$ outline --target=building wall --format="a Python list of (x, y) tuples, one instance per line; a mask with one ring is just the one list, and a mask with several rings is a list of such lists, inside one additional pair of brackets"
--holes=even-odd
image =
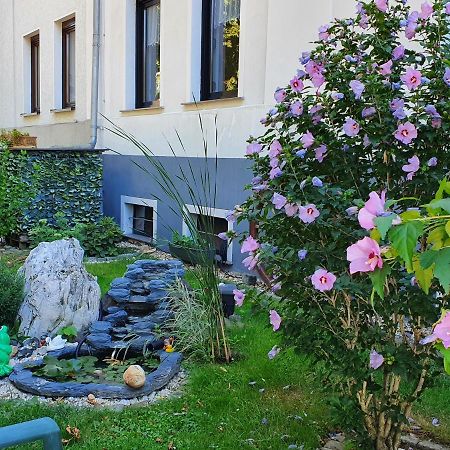
[[(260, 120), (273, 105), (273, 94), (276, 87), (286, 85), (299, 67), (298, 58), (302, 51), (311, 49), (319, 27), (333, 18), (352, 16), (355, 10), (355, 0), (241, 0), (241, 27), (239, 81), (239, 98), (193, 104), (194, 97), (198, 100), (200, 61), (200, 22), (201, 0), (161, 0), (161, 99), (159, 108), (134, 110), (135, 0), (102, 0), (100, 83), (99, 110), (103, 115), (147, 145), (150, 149), (171, 171), (179, 164), (173, 157), (172, 151), (197, 168), (203, 153), (203, 138), (207, 139), (210, 155), (218, 157), (219, 167), (218, 181), (220, 188), (217, 208), (231, 209), (246, 198), (241, 188), (252, 178), (248, 162), (243, 158), (247, 139), (265, 132)], [(16, 127), (37, 135), (41, 147), (87, 144), (89, 136), (92, 42), (92, 0), (0, 0), (0, 11), (4, 11), (0, 33), (1, 43), (0, 58), (13, 62), (3, 68), (0, 86), (0, 98), (13, 98), (12, 105), (4, 102), (0, 105), (0, 127)], [(111, 133), (109, 123), (100, 116), (98, 147), (112, 149), (104, 154), (104, 212), (120, 221), (121, 195), (142, 198), (157, 198), (158, 186), (135, 165), (144, 161), (137, 148)], [(57, 106), (55, 91), (59, 74), (57, 22), (71, 15), (76, 14), (77, 40), (77, 106), (74, 112), (54, 113), (49, 111)], [(26, 112), (24, 37), (38, 29), (41, 34), (41, 112), (39, 116), (21, 117), (19, 113)], [(163, 241), (170, 238), (172, 229), (181, 230), (181, 219), (170, 212), (170, 204), (158, 206), (158, 228)], [(235, 269), (241, 269), (239, 247), (235, 246)]]
[[(1, 41), (0, 56), (3, 62), (0, 89), (1, 99), (9, 99), (0, 105), (0, 128), (18, 128), (38, 137), (38, 146), (43, 147), (64, 146), (85, 144), (89, 139), (90, 97), (90, 76), (92, 53), (92, 0), (0, 0), (1, 21), (0, 34)], [(76, 19), (76, 107), (75, 111), (54, 113), (50, 110), (60, 109), (61, 88), (61, 22), (73, 15)], [(30, 112), (29, 96), (29, 36), (35, 34), (38, 30), (40, 37), (41, 90), (41, 114), (24, 117), (21, 114)]]

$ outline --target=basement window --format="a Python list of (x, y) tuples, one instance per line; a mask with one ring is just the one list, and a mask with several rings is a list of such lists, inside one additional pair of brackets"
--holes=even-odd
[[(201, 208), (190, 205), (186, 205), (185, 208), (192, 216), (199, 232), (204, 234), (205, 238), (210, 239), (213, 246), (215, 247), (217, 260), (225, 264), (232, 264), (232, 244), (220, 238), (219, 234), (233, 230), (233, 224), (227, 221), (226, 217), (229, 212), (228, 210), (217, 209), (213, 208)], [(183, 235), (189, 235), (189, 229), (186, 223), (183, 222)]]
[(125, 196), (121, 196), (121, 228), (125, 236), (138, 240), (150, 243), (152, 243), (156, 240), (157, 214), (157, 202), (154, 200), (139, 198)]

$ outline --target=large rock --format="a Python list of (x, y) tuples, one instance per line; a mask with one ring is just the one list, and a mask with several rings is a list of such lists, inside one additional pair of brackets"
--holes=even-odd
[(87, 329), (92, 322), (96, 321), (98, 317), (101, 293), (100, 288), (95, 278), (86, 271), (83, 265), (84, 252), (79, 243), (76, 239), (66, 239), (48, 243), (41, 243), (37, 248), (33, 249), (20, 270), (25, 279), (25, 298), (19, 312), (20, 328), (20, 333), (27, 336), (38, 337), (48, 334), (53, 336), (61, 327), (72, 325), (81, 331)]

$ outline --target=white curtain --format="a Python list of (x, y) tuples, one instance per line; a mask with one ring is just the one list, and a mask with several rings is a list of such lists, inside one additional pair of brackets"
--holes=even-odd
[(155, 5), (146, 9), (145, 28), (146, 38), (145, 61), (146, 66), (145, 95), (147, 101), (152, 101), (159, 98), (159, 82), (158, 84), (159, 75), (158, 71), (159, 59), (160, 31), (160, 5)]
[(214, 6), (214, 28), (225, 24), (229, 21), (240, 18), (240, 0), (213, 0)]

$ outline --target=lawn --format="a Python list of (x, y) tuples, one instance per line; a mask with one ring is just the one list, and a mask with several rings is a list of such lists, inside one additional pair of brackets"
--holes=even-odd
[[(231, 365), (219, 365), (184, 363), (189, 372), (189, 380), (181, 397), (163, 401), (147, 407), (131, 407), (119, 412), (101, 409), (77, 409), (65, 406), (44, 406), (35, 401), (23, 403), (16, 401), (1, 402), (0, 426), (44, 416), (53, 417), (63, 430), (69, 425), (80, 429), (81, 437), (68, 445), (74, 449), (124, 449), (131, 450), (176, 448), (193, 450), (253, 448), (266, 449), (287, 449), (290, 444), (305, 445), (305, 449), (315, 449), (329, 430), (331, 414), (321, 383), (306, 357), (296, 355), (290, 350), (282, 352), (273, 360), (267, 359), (267, 353), (279, 340), (279, 335), (272, 332), (265, 313), (253, 313), (247, 304), (241, 311), (244, 327), (230, 330), (236, 359)], [(438, 437), (450, 443), (450, 379), (442, 379), (437, 387), (429, 390), (415, 410), (417, 422)], [(104, 293), (112, 279), (123, 274), (131, 259), (106, 264), (88, 264), (87, 269), (97, 277)], [(438, 428), (430, 425), (433, 417), (440, 418), (441, 424)], [(186, 277), (193, 283), (192, 271)], [(27, 445), (26, 450), (40, 447)], [(71, 437), (64, 431), (64, 438)]]

